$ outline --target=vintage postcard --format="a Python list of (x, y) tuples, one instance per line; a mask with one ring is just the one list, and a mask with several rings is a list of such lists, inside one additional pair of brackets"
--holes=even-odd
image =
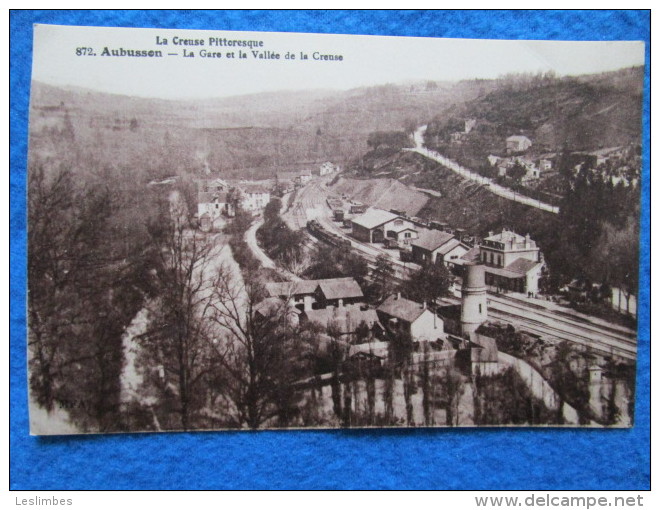
[(282, 33), (111, 28), (35, 25), (29, 127), (28, 190), (28, 348), (31, 433), (36, 435), (150, 431), (293, 428), (542, 426), (631, 427), (634, 421), (640, 216), (643, 42), (494, 41)]

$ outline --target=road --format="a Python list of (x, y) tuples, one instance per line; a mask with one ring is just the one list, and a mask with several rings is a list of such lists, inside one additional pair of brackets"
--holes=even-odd
[(491, 179), (483, 176), (464, 167), (435, 151), (429, 150), (423, 146), (423, 135), (427, 127), (427, 125), (422, 126), (414, 133), (413, 138), (416, 146), (415, 148), (403, 149), (411, 152), (415, 152), (439, 163), (465, 178), (480, 183), (491, 192), (503, 198), (527, 205), (551, 213), (558, 214), (559, 207), (522, 195), (508, 188), (502, 186), (496, 183)]
[(245, 240), (248, 246), (263, 267), (274, 270), (290, 281), (300, 280), (302, 279), (290, 272), (285, 270), (277, 265), (261, 248), (257, 243), (256, 232), (264, 222), (263, 217), (259, 217), (245, 233)]

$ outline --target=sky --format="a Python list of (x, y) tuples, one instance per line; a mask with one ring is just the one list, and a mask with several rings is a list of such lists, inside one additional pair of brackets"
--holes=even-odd
[[(280, 90), (331, 89), (345, 90), (362, 86), (430, 80), (447, 81), (476, 78), (495, 78), (506, 73), (552, 71), (561, 76), (596, 73), (644, 64), (644, 42), (522, 41), (482, 40), (285, 33), (145, 29), (35, 25), (32, 79), (55, 85), (76, 86), (117, 94), (170, 99), (223, 97)], [(235, 47), (209, 45), (209, 38), (263, 42), (262, 48), (241, 48), (248, 58), (239, 59)], [(163, 58), (101, 56), (104, 50), (161, 50)], [(203, 40), (205, 45), (175, 45), (175, 38)], [(278, 53), (280, 60), (256, 58), (251, 51)], [(342, 61), (314, 60), (315, 52), (322, 55), (342, 55)], [(202, 58), (200, 50), (221, 54), (220, 58)], [(77, 48), (90, 48), (94, 56), (85, 55)], [(300, 60), (301, 51), (309, 56), (309, 60)], [(296, 59), (285, 59), (287, 52), (295, 55)], [(195, 57), (183, 57), (184, 49)], [(167, 39), (168, 45), (156, 44)]]

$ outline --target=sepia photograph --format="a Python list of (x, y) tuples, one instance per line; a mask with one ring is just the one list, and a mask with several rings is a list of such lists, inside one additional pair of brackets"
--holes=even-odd
[(35, 25), (30, 99), (27, 192), (27, 344), (30, 434), (44, 435), (227, 430), (413, 427), (558, 427), (631, 428), (634, 424), (639, 283), (642, 135), (645, 47), (641, 41), (535, 41)]

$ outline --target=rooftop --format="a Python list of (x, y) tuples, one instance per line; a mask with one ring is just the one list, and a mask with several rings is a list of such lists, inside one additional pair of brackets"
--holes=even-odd
[(411, 323), (421, 316), (426, 309), (422, 304), (418, 303), (396, 295), (393, 295), (386, 299), (378, 308), (379, 311), (392, 317)]
[(449, 251), (462, 244), (461, 242), (456, 239), (453, 239), (441, 246), (438, 252), (443, 255), (447, 254)]
[(198, 203), (212, 203), (216, 201), (220, 203), (226, 203), (228, 194), (227, 192), (198, 192)]
[(249, 194), (258, 194), (256, 193), (263, 194), (269, 193), (271, 192), (262, 185), (258, 184), (241, 184), (240, 187), (243, 192)]
[(509, 137), (505, 140), (510, 141), (529, 141), (531, 140), (527, 137), (523, 135), (514, 135)]
[(418, 239), (411, 244), (427, 250), (432, 251), (444, 245), (453, 239), (454, 239), (453, 235), (448, 233), (437, 230), (428, 230), (420, 233), (420, 235)]
[(527, 259), (523, 258), (519, 258), (504, 268), (512, 272), (517, 273), (522, 276), (526, 275), (529, 271), (533, 269), (541, 263)]
[(503, 230), (501, 233), (495, 234), (490, 235), (483, 240), (489, 241), (506, 242), (510, 242), (512, 241), (516, 243), (520, 243), (525, 241), (525, 237), (516, 233), (512, 231), (507, 230)]
[(255, 305), (254, 311), (262, 315), (267, 316), (277, 313), (280, 313), (285, 310), (289, 313), (301, 314), (301, 312), (291, 304), (278, 297), (269, 297)]
[(266, 283), (266, 291), (270, 297), (287, 297), (302, 294), (313, 294), (318, 286), (318, 281), (314, 280), (299, 280), (301, 281), (289, 282), (272, 282)]
[(400, 216), (385, 210), (377, 209), (368, 209), (366, 212), (359, 216), (355, 217), (352, 221), (354, 223), (368, 229), (373, 229), (395, 219), (400, 218)]
[(350, 298), (363, 297), (363, 293), (362, 290), (355, 279), (351, 277), (347, 277), (345, 278), (340, 278), (321, 280), (317, 281), (326, 299)]
[(351, 277), (340, 278), (316, 280), (303, 280), (292, 282), (271, 282), (266, 284), (266, 289), (270, 297), (286, 297), (303, 294), (313, 294), (319, 286), (326, 299), (339, 299), (363, 297), (363, 293), (359, 285), (355, 279)]
[(345, 306), (341, 307), (331, 307), (324, 309), (304, 311), (304, 314), (310, 322), (314, 322), (326, 327), (332, 324), (336, 326), (344, 334), (353, 333), (362, 322), (365, 322), (370, 328), (379, 322), (376, 311), (372, 309), (363, 310), (357, 306)]

